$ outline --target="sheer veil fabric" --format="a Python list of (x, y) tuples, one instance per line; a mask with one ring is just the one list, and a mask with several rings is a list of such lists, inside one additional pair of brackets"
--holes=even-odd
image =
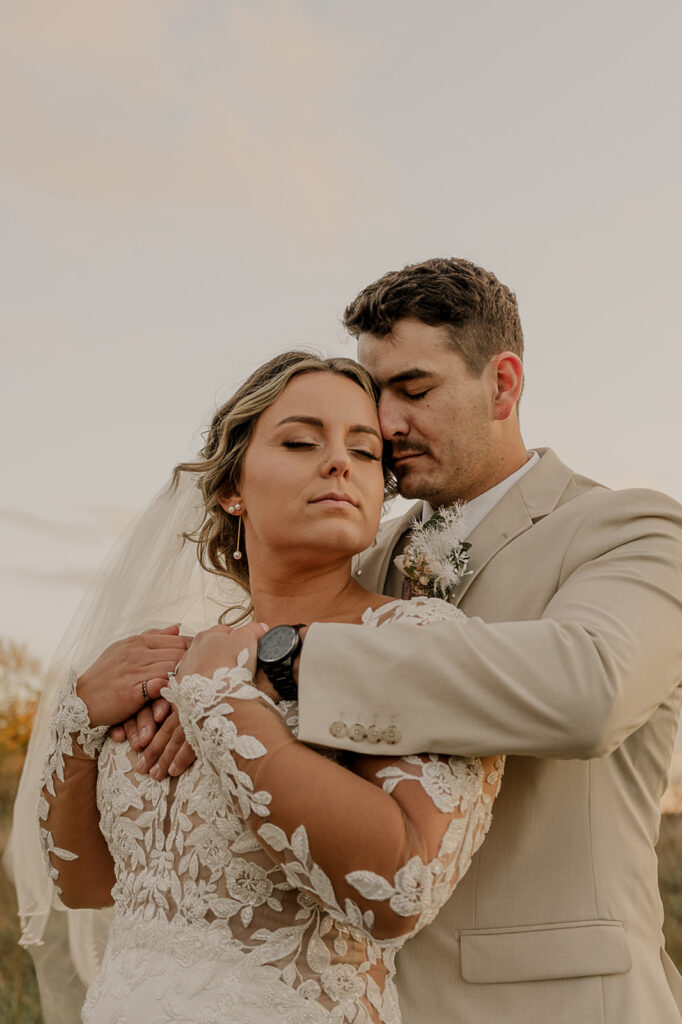
[(224, 608), (245, 602), (244, 592), (235, 585), (200, 568), (195, 545), (184, 540), (182, 534), (194, 530), (203, 517), (203, 503), (192, 476), (182, 473), (177, 486), (167, 483), (142, 513), (129, 526), (92, 583), (49, 666), (16, 799), (12, 829), (3, 863), (16, 888), (21, 926), (21, 944), (33, 955), (41, 993), (45, 1024), (71, 1024), (96, 973), (107, 937), (111, 911), (69, 910), (59, 901), (47, 873), (38, 830), (37, 807), (51, 719), (58, 695), (72, 668), (80, 673), (113, 641), (145, 630), (180, 623), (183, 634), (191, 634), (216, 623)]

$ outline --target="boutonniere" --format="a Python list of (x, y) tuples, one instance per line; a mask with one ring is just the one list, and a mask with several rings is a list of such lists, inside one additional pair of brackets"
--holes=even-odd
[(394, 563), (405, 578), (404, 597), (422, 596), (436, 597), (448, 600), (455, 588), (468, 573), (469, 552), (471, 545), (462, 539), (466, 515), (466, 504), (461, 502), (439, 510), (425, 523), (415, 521), (411, 529), (409, 543), (405, 552), (394, 559)]

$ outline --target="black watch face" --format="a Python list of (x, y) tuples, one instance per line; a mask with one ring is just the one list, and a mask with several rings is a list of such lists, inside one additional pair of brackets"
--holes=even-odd
[(269, 630), (258, 642), (258, 657), (262, 662), (269, 663), (278, 662), (290, 655), (295, 650), (298, 639), (298, 631), (291, 625), (281, 625)]

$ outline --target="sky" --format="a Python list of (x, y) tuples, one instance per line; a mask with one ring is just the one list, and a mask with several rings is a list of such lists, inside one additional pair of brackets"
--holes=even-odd
[(176, 462), (195, 453), (211, 410), (256, 364), (289, 347), (354, 355), (339, 321), (344, 307), (359, 289), (388, 270), (436, 255), (465, 256), (495, 272), (518, 296), (527, 349), (522, 427), (527, 446), (550, 445), (574, 468), (614, 487), (651, 486), (682, 500), (682, 462), (678, 456), (682, 351), (677, 300), (682, 269), (682, 138), (681, 6), (677, 0), (555, 0), (442, 0), (333, 0), (329, 2), (177, 0), (88, 4), (74, 0), (4, 0), (0, 36), (0, 256), (2, 263), (0, 418), (0, 635), (27, 643), (32, 652), (46, 659), (69, 620), (92, 573), (130, 516), (150, 499)]

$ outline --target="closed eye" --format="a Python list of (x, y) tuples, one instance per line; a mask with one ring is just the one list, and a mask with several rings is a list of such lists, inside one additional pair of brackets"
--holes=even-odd
[(381, 461), (381, 456), (376, 455), (372, 452), (367, 450), (361, 449), (350, 449), (355, 454), (361, 456), (372, 461)]
[(428, 394), (431, 389), (424, 389), (423, 391), (417, 392), (405, 392), (405, 397), (410, 401), (418, 401), (424, 398)]
[(287, 440), (282, 442), (282, 444), (285, 448), (292, 449), (308, 449), (316, 447), (315, 442), (309, 441), (301, 441)]

